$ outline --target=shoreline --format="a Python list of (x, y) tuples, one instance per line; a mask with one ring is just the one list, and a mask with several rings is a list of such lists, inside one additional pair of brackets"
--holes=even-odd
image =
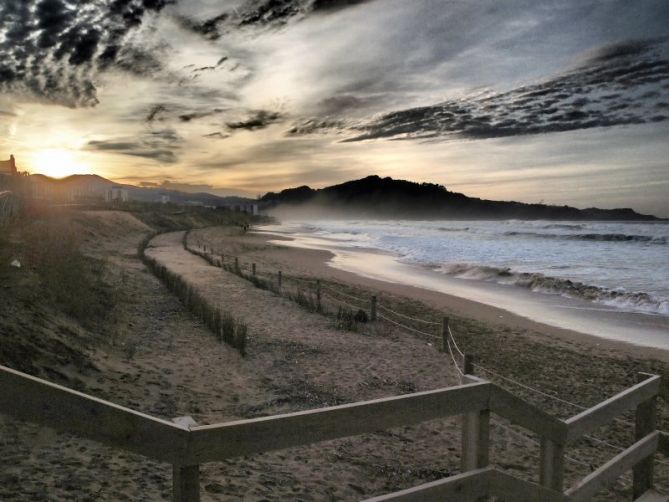
[[(367, 276), (334, 266), (330, 263), (338, 257), (334, 251), (300, 246), (298, 239), (282, 234), (275, 234), (261, 230), (251, 233), (269, 246), (275, 246), (294, 251), (295, 256), (288, 259), (292, 267), (301, 268), (304, 273), (316, 277), (326, 277), (357, 285), (364, 288), (373, 289), (399, 296), (405, 296), (425, 303), (433, 308), (455, 312), (462, 317), (469, 318), (498, 327), (524, 330), (529, 337), (573, 345), (582, 343), (601, 350), (642, 359), (653, 359), (669, 364), (669, 350), (657, 347), (636, 344), (552, 325), (529, 318), (502, 308), (452, 294), (415, 285), (411, 285)], [(376, 254), (390, 256), (382, 251)], [(283, 252), (282, 261), (287, 258)]]

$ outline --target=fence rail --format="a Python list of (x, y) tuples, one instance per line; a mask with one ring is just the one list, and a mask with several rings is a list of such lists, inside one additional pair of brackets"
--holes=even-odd
[[(659, 448), (666, 453), (669, 442), (665, 436), (654, 430), (654, 421), (647, 415), (655, 409), (649, 406), (659, 391), (659, 377), (645, 374), (642, 382), (565, 421), (554, 418), (490, 382), (468, 375), (465, 385), (314, 410), (205, 426), (184, 427), (0, 366), (0, 412), (151, 458), (174, 465), (173, 500), (180, 502), (199, 500), (199, 464), (382, 430), (448, 416), (463, 415), (462, 457), (467, 459), (462, 474), (370, 500), (432, 500), (435, 495), (461, 494), (448, 500), (472, 500), (485, 495), (507, 496), (514, 500), (578, 501), (586, 500), (630, 469), (634, 469), (635, 495), (638, 496), (652, 488), (652, 472), (648, 473), (648, 461)], [(637, 442), (563, 493), (562, 476), (565, 445), (592, 428), (612, 420), (618, 413), (637, 407)], [(491, 411), (541, 436), (542, 457), (538, 484), (517, 479), (488, 466), (489, 432), (488, 422)]]

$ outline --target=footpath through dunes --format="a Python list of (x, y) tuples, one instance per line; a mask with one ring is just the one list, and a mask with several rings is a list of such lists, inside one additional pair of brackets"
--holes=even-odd
[[(235, 418), (240, 394), (255, 402), (268, 399), (270, 395), (259, 382), (261, 377), (250, 370), (234, 350), (214, 339), (203, 325), (190, 314), (144, 266), (137, 256), (137, 246), (152, 230), (129, 213), (118, 211), (77, 211), (58, 216), (59, 220), (81, 234), (85, 254), (105, 261), (105, 281), (122, 292), (105, 321), (94, 326), (85, 327), (53, 310), (51, 305), (43, 306), (17, 298), (15, 308), (0, 311), (1, 364), (6, 365), (129, 408), (169, 420), (178, 416), (211, 413), (225, 419)], [(172, 495), (172, 469), (170, 465), (160, 463), (67, 434), (58, 433), (3, 415), (0, 409), (0, 499), (4, 502), (54, 500), (100, 501), (170, 500)], [(203, 483), (214, 483), (205, 477)]]
[[(269, 291), (258, 289), (246, 280), (217, 267), (183, 249), (183, 231), (159, 235), (150, 242), (145, 253), (180, 276), (214, 304), (247, 324), (249, 333), (246, 358), (236, 357), (244, 362), (247, 370), (260, 378), (260, 387), (272, 394), (262, 400), (257, 381), (248, 381), (246, 389), (238, 394), (237, 415), (247, 418), (315, 408), (457, 385), (457, 375), (447, 356), (437, 351), (433, 345), (415, 339), (392, 336), (382, 332), (364, 334), (335, 329), (327, 318), (304, 310), (296, 304)], [(460, 433), (458, 419), (432, 421), (419, 426), (334, 441), (262, 455), (251, 459), (235, 459), (223, 464), (204, 464), (203, 477), (221, 477), (219, 489), (223, 497), (244, 495), (251, 498), (314, 500), (353, 500), (412, 486), (458, 472)], [(216, 423), (231, 419), (230, 415), (203, 412), (192, 415), (199, 424)], [(193, 345), (193, 354), (201, 350)]]

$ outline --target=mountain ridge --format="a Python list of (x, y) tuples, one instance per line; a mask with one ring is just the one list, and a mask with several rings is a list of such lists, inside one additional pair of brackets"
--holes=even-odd
[(186, 192), (164, 187), (144, 187), (116, 182), (95, 174), (75, 174), (62, 178), (54, 178), (39, 173), (29, 175), (28, 179), (38, 183), (73, 189), (90, 189), (93, 185), (93, 191), (101, 193), (112, 187), (120, 187), (128, 190), (131, 199), (146, 202), (161, 202), (162, 195), (169, 195), (170, 201), (179, 204), (196, 203), (217, 206), (221, 205), (258, 203), (255, 199), (237, 196), (220, 196), (206, 192)]
[(451, 192), (442, 185), (431, 183), (420, 183), (371, 175), (364, 178), (349, 181), (315, 190), (307, 185), (286, 189), (279, 192), (268, 192), (260, 199), (266, 208), (282, 213), (307, 209), (327, 214), (329, 210), (340, 215), (386, 218), (417, 219), (528, 219), (575, 220), (660, 221), (659, 217), (639, 213), (630, 208), (600, 209), (595, 207), (580, 209), (574, 207), (510, 201), (499, 201), (470, 197), (458, 192)]

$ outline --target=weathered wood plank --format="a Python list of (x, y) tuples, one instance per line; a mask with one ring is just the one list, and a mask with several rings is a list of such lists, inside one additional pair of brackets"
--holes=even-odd
[(669, 457), (669, 434), (662, 432), (659, 433), (658, 452), (665, 456)]
[(173, 502), (200, 502), (200, 484), (199, 465), (187, 466), (173, 465), (173, 489), (172, 498)]
[(654, 397), (658, 394), (660, 386), (660, 377), (655, 375), (606, 400), (599, 404), (572, 417), (565, 421), (568, 427), (567, 437), (567, 441), (575, 440), (602, 425), (609, 423), (617, 416), (630, 409), (634, 408), (638, 405)]
[(661, 494), (653, 490), (651, 490), (644, 493), (641, 497), (637, 498), (634, 502), (669, 502), (669, 496)]
[(455, 387), (338, 406), (275, 416), (191, 428), (191, 443), (188, 454), (181, 460), (185, 464), (194, 464), (253, 454), (387, 429), (488, 408), (491, 383), (477, 383)]
[(364, 502), (384, 502), (388, 501), (401, 502), (432, 502), (436, 500), (447, 500), (451, 502), (469, 502), (491, 494), (489, 482), (495, 469), (489, 467), (471, 471), (414, 487), (404, 490), (368, 499)]
[(135, 411), (40, 379), (0, 365), (0, 411), (17, 418), (89, 439), (117, 448), (141, 454), (161, 461), (172, 462), (180, 457), (186, 449), (188, 430), (171, 423)]
[(540, 436), (550, 439), (558, 444), (562, 444), (566, 441), (567, 428), (564, 422), (552, 416), (533, 405), (517, 397), (506, 390), (494, 385), (491, 392), (490, 405), (490, 409), (494, 412), (527, 429), (534, 432)]
[(490, 483), (491, 494), (502, 500), (517, 502), (565, 502), (568, 500), (566, 496), (560, 492), (520, 479), (500, 471), (493, 471)]
[(562, 492), (564, 480), (564, 446), (556, 443), (549, 439), (541, 438), (540, 463), (540, 484), (553, 490)]
[(564, 493), (574, 502), (589, 501), (596, 494), (603, 489), (611, 484), (623, 474), (631, 469), (641, 461), (653, 455), (657, 447), (659, 434), (658, 432), (653, 432), (635, 443), (584, 478), (574, 486)]
[(500, 471), (495, 470), (492, 474), (490, 485), (491, 494), (496, 496), (501, 500), (506, 500), (516, 502), (536, 502), (539, 500), (542, 502), (566, 502), (567, 498), (562, 493), (550, 489), (515, 477)]
[[(635, 414), (635, 439), (639, 440), (656, 430), (656, 407), (657, 395), (638, 405)], [(653, 457), (650, 456), (637, 464), (633, 469), (633, 498), (639, 497), (653, 487)]]
[(487, 467), (489, 462), (489, 436), (490, 414), (490, 410), (480, 410), (482, 411), (469, 413), (462, 415), (462, 428), (461, 471), (463, 472), (473, 470), (480, 468)]

